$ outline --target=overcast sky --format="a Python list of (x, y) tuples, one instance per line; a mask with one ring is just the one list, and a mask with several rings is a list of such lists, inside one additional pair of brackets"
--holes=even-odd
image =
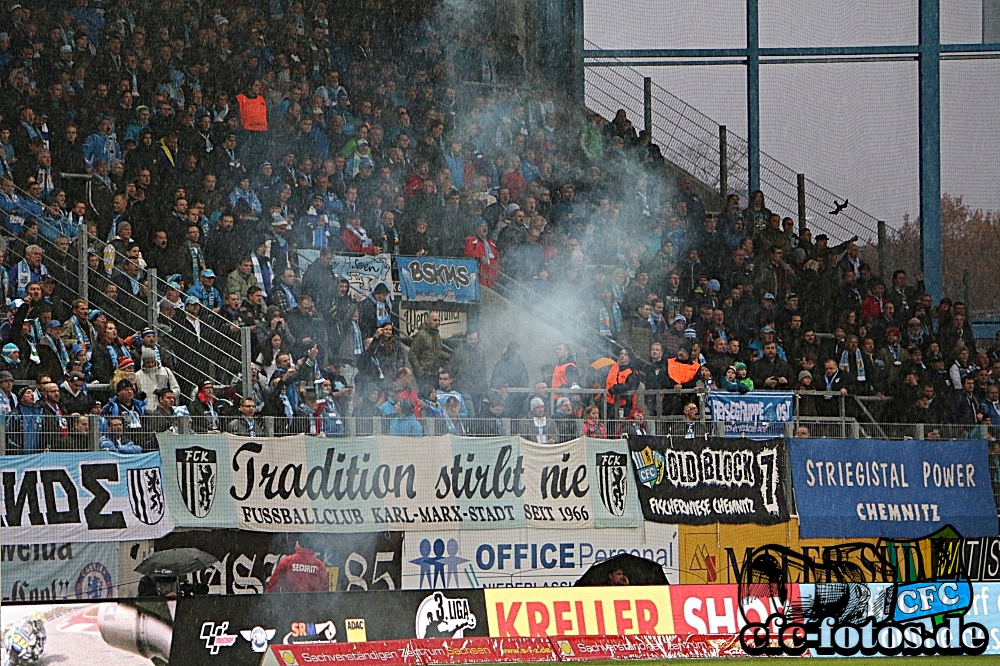
[[(875, 216), (899, 227), (906, 212), (915, 218), (918, 212), (917, 64), (913, 62), (761, 66), (761, 150)], [(973, 60), (942, 62), (942, 176), (944, 192), (961, 196), (971, 206), (1000, 210), (1000, 93), (1000, 60)], [(704, 48), (745, 46), (745, 0), (585, 0), (585, 35), (603, 48)], [(760, 41), (762, 47), (915, 44), (917, 40), (917, 0), (760, 0)], [(746, 137), (745, 67), (739, 66), (644, 67), (641, 73), (740, 136)], [(942, 43), (981, 42), (981, 0), (941, 0)], [(642, 124), (641, 112), (634, 119), (637, 126)], [(641, 89), (636, 94), (641, 109)]]

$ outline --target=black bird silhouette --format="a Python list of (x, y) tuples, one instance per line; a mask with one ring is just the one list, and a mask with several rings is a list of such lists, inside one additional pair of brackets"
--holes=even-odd
[(849, 200), (845, 199), (843, 203), (839, 203), (835, 198), (834, 203), (835, 209), (829, 212), (830, 215), (837, 215), (847, 208), (849, 204)]

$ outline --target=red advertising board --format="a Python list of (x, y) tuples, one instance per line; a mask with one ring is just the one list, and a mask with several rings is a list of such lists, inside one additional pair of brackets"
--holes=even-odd
[(422, 663), (410, 649), (411, 640), (396, 640), (392, 641), (373, 641), (358, 643), (314, 643), (271, 646), (269, 655), (262, 664), (276, 664), (280, 666), (305, 666), (313, 664), (332, 664), (341, 663), (356, 666), (418, 666)]
[[(725, 585), (689, 585), (671, 586), (671, 606), (673, 613), (674, 633), (678, 635), (694, 634), (698, 635), (737, 634), (747, 621), (765, 623), (771, 615), (781, 610), (781, 602), (776, 599), (754, 599), (744, 604), (748, 619), (741, 616), (739, 605), (738, 586), (734, 584)], [(797, 600), (799, 593), (798, 585), (793, 584), (786, 586), (791, 599)]]
[(417, 639), (390, 641), (373, 641), (357, 643), (337, 643), (271, 646), (271, 653), (263, 662), (268, 665), (289, 666), (304, 666), (308, 664), (350, 664), (354, 666), (420, 666), (434, 664), (450, 664), (556, 662), (557, 658), (547, 638), (504, 638), (470, 637), (457, 639)]
[(560, 661), (656, 660), (675, 658), (696, 658), (743, 657), (747, 656), (739, 647), (738, 636), (732, 635), (697, 636), (590, 636), (550, 638)]

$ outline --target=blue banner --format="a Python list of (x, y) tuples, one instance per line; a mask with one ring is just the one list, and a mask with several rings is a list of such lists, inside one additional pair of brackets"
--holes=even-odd
[(464, 304), (478, 303), (479, 298), (478, 269), (476, 260), (433, 257), (398, 257), (397, 264), (403, 301), (440, 301)]
[(784, 435), (784, 422), (790, 421), (793, 416), (793, 392), (757, 391), (745, 394), (730, 393), (719, 391), (712, 391), (708, 395), (712, 421), (725, 422), (725, 437), (757, 439), (767, 439)]
[(0, 565), (4, 574), (0, 602), (50, 601), (64, 599), (96, 599), (135, 596), (141, 574), (134, 572), (135, 567), (153, 551), (151, 541), (137, 541), (15, 545), (4, 543), (0, 546)]
[(905, 441), (821, 439), (791, 439), (789, 443), (793, 482), (799, 517), (801, 538), (854, 538), (863, 537), (912, 538), (950, 524), (964, 537), (996, 536), (998, 527), (997, 512), (991, 487), (986, 440), (936, 442), (911, 440)]

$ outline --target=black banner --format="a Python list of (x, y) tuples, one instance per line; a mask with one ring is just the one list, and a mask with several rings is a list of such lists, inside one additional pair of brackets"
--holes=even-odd
[(983, 537), (981, 538), (966, 538), (962, 539), (963, 547), (963, 562), (969, 579), (974, 582), (1000, 582), (1000, 537)]
[(316, 557), (323, 561), (330, 576), (330, 590), (346, 591), (388, 590), (401, 589), (402, 554), (403, 532), (377, 532), (357, 534), (304, 534), (288, 533), (272, 534), (233, 530), (176, 531), (154, 542), (155, 551), (186, 547), (198, 548), (217, 557), (219, 561), (214, 568), (196, 576), (197, 581), (207, 584), (212, 595), (231, 595), (262, 594), (266, 590), (269, 577), (278, 561), (284, 556), (294, 553), (297, 540), (313, 549)]
[(730, 523), (776, 524), (789, 521), (784, 488), (786, 457), (783, 439), (759, 440), (720, 438), (685, 439), (674, 437), (630, 436), (629, 444), (643, 514), (646, 520), (667, 523), (697, 524)]
[(211, 664), (219, 666), (242, 666), (259, 663), (269, 645), (305, 643), (353, 642), (417, 638), (489, 636), (484, 594), (482, 590), (451, 590), (447, 591), (399, 591), (358, 594), (343, 592), (308, 594), (282, 594), (246, 596), (185, 597), (177, 601), (170, 662), (174, 664)]

